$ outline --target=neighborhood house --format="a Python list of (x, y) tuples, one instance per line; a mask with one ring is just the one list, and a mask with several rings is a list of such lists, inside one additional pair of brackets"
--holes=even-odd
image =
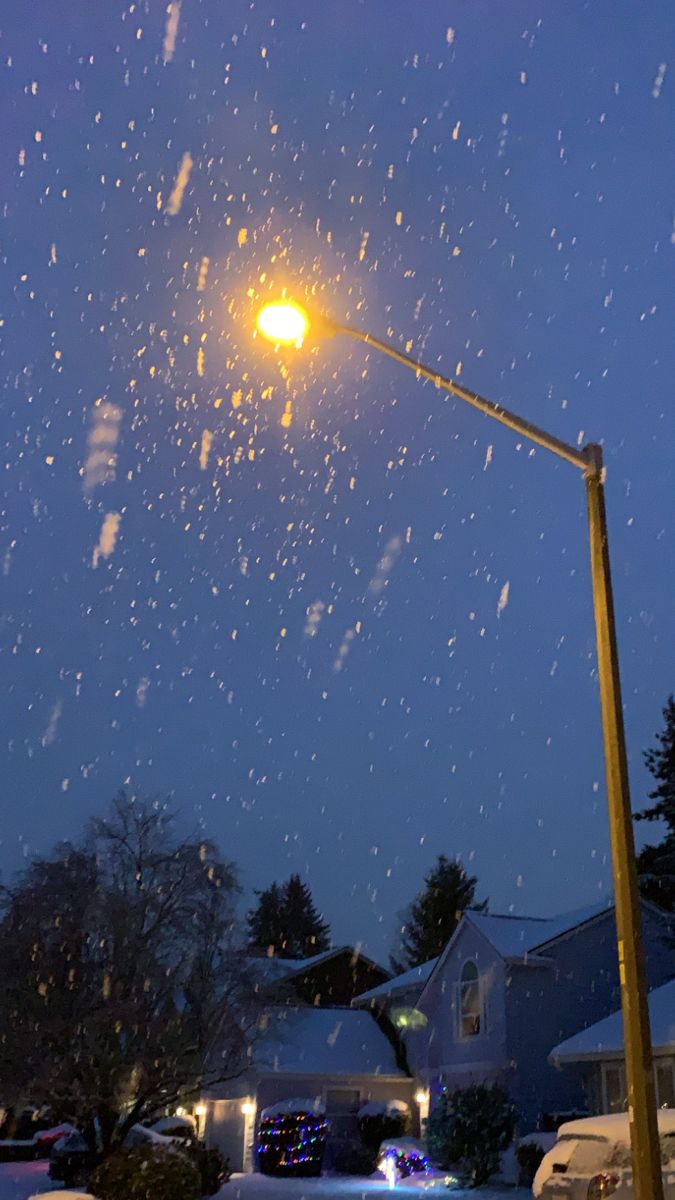
[[(403, 1102), (410, 1108), (414, 1133), (419, 1130), (439, 1094), (481, 1083), (502, 1085), (516, 1104), (520, 1132), (556, 1126), (561, 1116), (588, 1111), (616, 1111), (623, 1107), (625, 1094), (614, 908), (605, 903), (555, 918), (533, 918), (465, 912), (441, 956), (394, 977), (347, 946), (300, 962), (277, 959), (256, 960), (261, 989), (268, 1004), (250, 1048), (250, 1064), (244, 1075), (212, 1088), (199, 1102), (200, 1126), (209, 1144), (216, 1145), (229, 1157), (234, 1170), (252, 1170), (261, 1112), (302, 1097), (327, 1116), (329, 1154), (358, 1136), (357, 1113), (367, 1103)], [(650, 903), (642, 901), (642, 919), (657, 1057), (656, 1076), (659, 1104), (675, 1104), (675, 1021), (671, 1020), (675, 999), (675, 955), (670, 918)], [(372, 986), (357, 992), (363, 979)]]
[[(622, 1013), (618, 1010), (603, 1020), (587, 1028), (554, 1048), (550, 1057), (555, 1066), (573, 1070), (583, 1083), (590, 1113), (613, 1113), (626, 1110), (626, 1084)], [(657, 1104), (660, 1108), (675, 1108), (675, 979), (651, 991), (648, 998), (654, 1063), (654, 1076)]]

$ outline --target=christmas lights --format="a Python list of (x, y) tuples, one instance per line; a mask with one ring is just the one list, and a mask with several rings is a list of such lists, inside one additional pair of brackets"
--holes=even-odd
[(430, 1163), (427, 1156), (412, 1140), (404, 1139), (393, 1139), (382, 1143), (377, 1164), (378, 1168), (386, 1177), (391, 1188), (399, 1180), (420, 1173), (427, 1173), (430, 1169)]
[(301, 1176), (316, 1176), (320, 1174), (324, 1154), (328, 1124), (324, 1116), (307, 1111), (262, 1116), (260, 1124), (257, 1153), (260, 1173), (270, 1175)]

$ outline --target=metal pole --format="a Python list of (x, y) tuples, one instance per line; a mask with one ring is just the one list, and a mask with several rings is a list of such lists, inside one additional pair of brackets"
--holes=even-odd
[(631, 806), (630, 800), (607, 531), (601, 446), (592, 443), (580, 451), (499, 405), (457, 384), (388, 344), (363, 331), (319, 317), (319, 326), (325, 335), (343, 333), (377, 349), (414, 372), (584, 471), (587, 495), (592, 578), (605, 763), (615, 898), (615, 912), (624, 1031), (626, 1073), (635, 1200), (663, 1200), (663, 1192), (649, 1015)]
[(624, 732), (604, 493), (601, 446), (591, 444), (584, 449), (588, 459), (586, 478), (592, 576), (606, 777), (615, 896), (615, 908), (624, 1033), (624, 1041), (635, 1200), (663, 1200), (663, 1191), (645, 969), (642, 943), (639, 898)]

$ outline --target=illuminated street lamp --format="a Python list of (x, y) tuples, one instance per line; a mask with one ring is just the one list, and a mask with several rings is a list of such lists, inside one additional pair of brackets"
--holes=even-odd
[[(663, 1200), (663, 1192), (644, 959), (619, 672), (604, 493), (604, 475), (601, 445), (591, 443), (578, 450), (494, 402), (487, 400), (368, 333), (313, 314), (289, 300), (265, 305), (258, 316), (258, 330), (277, 344), (301, 346), (311, 328), (318, 337), (343, 334), (377, 350), (461, 400), (581, 469), (586, 485), (592, 582), (614, 886), (616, 922), (623, 1017), (627, 1085), (635, 1200)], [(287, 336), (277, 335), (286, 328)]]
[(278, 345), (301, 347), (308, 331), (310, 324), (309, 313), (296, 303), (280, 301), (266, 305), (259, 311), (256, 322), (258, 330), (269, 340)]

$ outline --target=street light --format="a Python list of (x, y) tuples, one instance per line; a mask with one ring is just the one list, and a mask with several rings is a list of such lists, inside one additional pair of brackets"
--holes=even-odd
[[(581, 469), (586, 484), (592, 582), (614, 886), (616, 923), (624, 1032), (626, 1072), (635, 1200), (663, 1200), (663, 1191), (644, 959), (621, 695), (604, 492), (604, 475), (601, 445), (591, 443), (578, 450), (501, 406), (464, 387), (368, 333), (314, 314), (290, 301), (267, 304), (258, 316), (258, 330), (277, 344), (302, 344), (311, 328), (318, 337), (341, 334), (370, 346), (461, 400)], [(297, 322), (304, 321), (301, 337), (281, 338), (267, 331), (275, 327), (275, 315), (280, 318), (279, 329), (295, 310)]]

